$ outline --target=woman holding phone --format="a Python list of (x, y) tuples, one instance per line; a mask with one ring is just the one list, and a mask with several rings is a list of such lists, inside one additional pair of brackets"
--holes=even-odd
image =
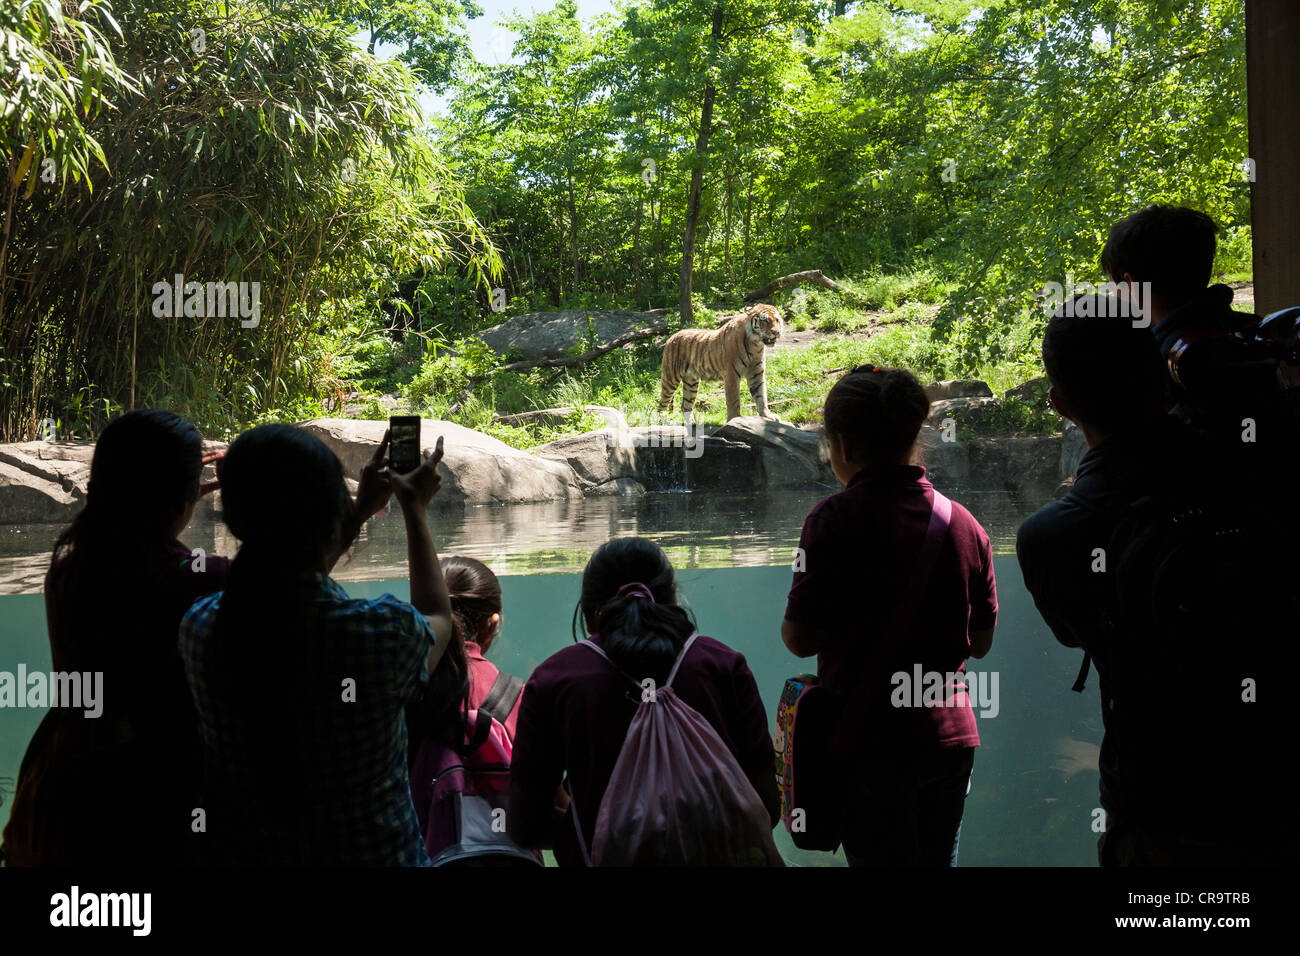
[[(348, 495), (339, 459), (318, 438), (289, 426), (265, 424), (242, 435), (231, 445), (221, 469), (225, 521), (241, 543), (225, 591), (196, 603), (181, 624), (180, 647), (200, 723), (205, 766), (204, 815), (209, 862), (240, 865), (428, 865), (409, 788), (404, 707), (420, 697), (432, 671), (450, 675), (449, 695), (465, 683), (464, 649), (453, 639), (452, 609), (427, 520), (426, 508), (438, 491), (442, 443), (413, 470), (401, 475), (387, 469), (388, 433), (362, 472), (355, 503)], [(328, 574), (366, 520), (384, 507), (395, 496), (405, 518), (410, 579), (410, 602), (387, 595), (372, 600), (352, 599)]]

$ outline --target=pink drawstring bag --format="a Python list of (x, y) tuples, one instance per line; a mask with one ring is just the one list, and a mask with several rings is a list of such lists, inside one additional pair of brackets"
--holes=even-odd
[[(588, 865), (603, 866), (661, 865), (784, 866), (775, 846), (769, 817), (763, 801), (717, 732), (704, 717), (677, 697), (670, 684), (698, 635), (692, 635), (684, 644), (663, 687), (642, 690), (642, 701), (632, 721), (600, 805), (590, 854), (584, 840), (576, 806), (571, 803), (580, 847)], [(596, 643), (582, 641), (586, 645), (616, 666)]]

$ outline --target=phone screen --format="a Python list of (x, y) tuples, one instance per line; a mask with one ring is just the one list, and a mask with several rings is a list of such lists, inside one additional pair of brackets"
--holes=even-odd
[(414, 470), (420, 463), (420, 431), (421, 419), (417, 416), (392, 416), (390, 420), (389, 468), (397, 474), (404, 474)]

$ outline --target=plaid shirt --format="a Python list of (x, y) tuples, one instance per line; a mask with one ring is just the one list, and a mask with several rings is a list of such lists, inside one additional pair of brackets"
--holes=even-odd
[(427, 660), (434, 636), (425, 616), (409, 604), (388, 595), (372, 600), (354, 600), (326, 574), (306, 574), (277, 594), (278, 606), (257, 610), (252, 634), (245, 622), (237, 636), (217, 633), (216, 622), (224, 591), (199, 600), (186, 615), (179, 630), (179, 647), (200, 723), (204, 754), (207, 839), (215, 860), (252, 865), (427, 865), (429, 861), (410, 792), (404, 707), (428, 679)]

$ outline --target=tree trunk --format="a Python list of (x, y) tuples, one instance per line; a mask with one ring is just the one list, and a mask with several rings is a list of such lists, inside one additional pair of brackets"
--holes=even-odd
[(742, 280), (748, 277), (749, 273), (751, 225), (752, 202), (753, 172), (748, 178), (744, 227), (744, 235), (743, 252), (740, 273)]
[(577, 212), (572, 177), (569, 175), (567, 183), (568, 208), (570, 225), (570, 243), (574, 294), (578, 293), (579, 279), (578, 230)]
[(732, 223), (733, 189), (734, 172), (729, 172), (727, 179), (725, 223), (724, 227), (723, 268), (724, 280), (729, 286), (731, 281), (731, 271), (729, 254)]
[(633, 246), (632, 253), (633, 279), (633, 288), (634, 304), (640, 303), (640, 284), (642, 265), (639, 252), (640, 242), (640, 233), (645, 197), (645, 189), (638, 189), (637, 211), (634, 226)]
[[(694, 324), (691, 301), (694, 247), (700, 210), (705, 159), (712, 130), (712, 115), (716, 91), (712, 80), (706, 77), (700, 123), (695, 148), (695, 164), (692, 170), (685, 223), (679, 304), (681, 323), (687, 326)], [(712, 46), (716, 49), (721, 39), (724, 8), (721, 3), (713, 9), (711, 37)]]
[(858, 298), (865, 298), (855, 291), (842, 286), (827, 277), (819, 270), (814, 269), (783, 276), (756, 290), (744, 293), (743, 297), (744, 301), (749, 302), (757, 301), (765, 298), (772, 293), (786, 287), (804, 282), (808, 282), (829, 290), (836, 291), (846, 295)]

